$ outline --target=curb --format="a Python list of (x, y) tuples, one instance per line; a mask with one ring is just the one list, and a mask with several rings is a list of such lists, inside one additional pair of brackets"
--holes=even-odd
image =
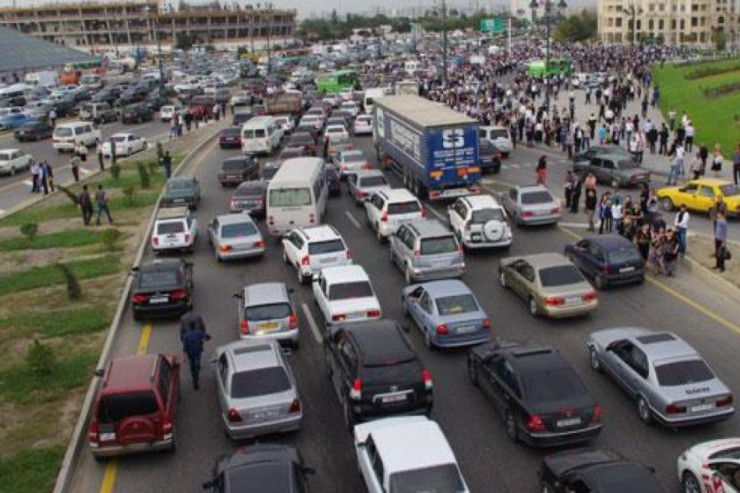
[[(53, 493), (64, 493), (69, 491), (72, 474), (75, 469), (85, 442), (86, 430), (89, 424), (89, 418), (94, 396), (98, 387), (99, 377), (95, 376), (90, 383), (79, 416), (59, 470)], [(128, 305), (128, 299), (132, 283), (132, 278), (128, 276), (113, 320), (111, 324), (99, 359), (96, 368), (102, 368), (109, 359), (113, 348), (113, 344), (122, 325), (122, 319)], [(221, 130), (220, 128), (190, 151), (173, 171), (173, 175), (177, 174), (217, 136)], [(146, 237), (150, 234), (155, 222), (161, 198), (161, 193), (155, 204), (146, 229)], [(133, 265), (138, 265), (141, 261), (148, 245), (148, 241), (143, 241), (140, 246)]]

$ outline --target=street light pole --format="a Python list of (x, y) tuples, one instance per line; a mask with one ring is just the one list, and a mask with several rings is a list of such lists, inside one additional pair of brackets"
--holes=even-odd
[(272, 26), (272, 4), (268, 4), (267, 6), (268, 17), (267, 15), (268, 20), (267, 33), (267, 75), (269, 76), (271, 73), (271, 53), (270, 38)]
[(448, 81), (448, 63), (447, 58), (448, 46), (447, 23), (447, 17), (446, 4), (445, 0), (442, 0), (442, 17), (443, 39), (443, 82), (446, 88)]
[[(556, 7), (559, 11), (565, 9), (567, 5), (564, 0), (560, 0), (557, 4), (554, 4), (554, 0), (544, 0), (544, 18), (546, 30), (546, 51), (545, 70), (544, 74), (546, 81), (546, 85), (545, 89), (546, 93), (545, 106), (548, 113), (550, 108), (551, 90), (551, 75), (550, 71), (551, 57), (551, 40), (553, 17), (553, 11)], [(533, 18), (538, 6), (537, 0), (532, 0), (530, 7), (533, 12)]]

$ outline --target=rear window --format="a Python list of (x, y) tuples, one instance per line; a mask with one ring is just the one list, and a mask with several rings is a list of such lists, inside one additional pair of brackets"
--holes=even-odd
[(250, 222), (243, 222), (245, 223), (229, 224), (223, 225), (221, 229), (221, 236), (226, 239), (242, 237), (249, 236), (256, 234), (257, 230), (254, 224)]
[(179, 180), (174, 181), (168, 181), (166, 187), (168, 191), (183, 191), (190, 190), (194, 187), (191, 181)]
[(553, 287), (573, 284), (585, 281), (580, 271), (575, 266), (567, 265), (544, 268), (539, 271), (539, 276), (543, 287)]
[(357, 282), (340, 283), (331, 285), (329, 293), (329, 299), (333, 301), (336, 300), (369, 297), (374, 295), (372, 288), (369, 282), (365, 281), (355, 281)]
[(55, 129), (54, 134), (59, 137), (68, 137), (73, 135), (73, 133), (71, 129), (66, 127), (60, 127)]
[(140, 271), (138, 287), (144, 289), (148, 289), (167, 288), (177, 284), (180, 282), (180, 277), (177, 271), (171, 270), (166, 271)]
[(266, 136), (266, 132), (265, 129), (256, 129), (254, 132), (254, 137), (257, 138), (263, 138)]
[(287, 303), (273, 303), (275, 304), (270, 304), (255, 306), (250, 306), (245, 309), (245, 318), (250, 321), (256, 321), (280, 319), (288, 318), (291, 314), (291, 306)]
[(402, 214), (406, 214), (420, 212), (421, 210), (420, 204), (416, 201), (411, 201), (407, 202), (402, 202), (390, 203), (388, 206), (388, 215)]
[(244, 170), (248, 167), (248, 163), (246, 161), (238, 160), (233, 160), (231, 161), (224, 161), (222, 164), (222, 170), (225, 172), (236, 172)]
[(127, 418), (137, 416), (151, 415), (158, 412), (159, 408), (155, 394), (151, 391), (105, 395), (101, 397), (98, 407), (97, 417), (99, 422), (104, 423), (115, 423)]
[(443, 316), (449, 315), (453, 315), (477, 311), (479, 308), (475, 298), (469, 294), (464, 294), (462, 295), (448, 296), (435, 299), (439, 314)]
[(502, 209), (484, 209), (473, 211), (471, 221), (474, 224), (484, 224), (490, 221), (496, 221), (503, 222), (505, 219), (504, 214)]
[(527, 192), (521, 194), (521, 200), (522, 204), (534, 204), (549, 203), (554, 201), (553, 197), (549, 192), (545, 191), (537, 191), (535, 192)]
[(324, 254), (328, 253), (341, 252), (345, 250), (345, 247), (343, 243), (339, 238), (334, 240), (309, 243), (308, 248), (308, 253), (311, 255)]
[(279, 189), (271, 190), (269, 194), (269, 205), (272, 207), (302, 207), (312, 205), (312, 200), (310, 188), (283, 188)]
[(264, 192), (264, 188), (257, 186), (247, 186), (245, 187), (240, 187), (234, 192), (234, 196), (239, 197), (261, 197)]
[(157, 228), (157, 234), (161, 235), (166, 234), (172, 234), (183, 233), (185, 230), (184, 222), (180, 221), (173, 222), (164, 222), (158, 223)]
[(453, 464), (447, 464), (421, 469), (415, 469), (391, 474), (390, 479), (390, 490), (396, 493), (415, 493), (419, 492), (438, 493), (459, 492), (464, 490), (463, 484), (457, 467)]
[(421, 255), (429, 255), (449, 253), (455, 252), (457, 249), (457, 245), (453, 236), (446, 236), (444, 237), (421, 239)]
[(342, 153), (341, 158), (342, 162), (361, 162), (365, 161), (364, 155), (363, 154), (358, 152), (358, 153), (353, 152), (351, 153)]
[(617, 249), (613, 250), (607, 252), (607, 261), (610, 263), (622, 263), (630, 261), (638, 261), (642, 259), (642, 258), (638, 250), (634, 247), (630, 246), (630, 247), (625, 246)]
[(508, 131), (504, 129), (496, 129), (490, 131), (490, 138), (492, 139), (496, 139), (503, 138), (508, 139), (509, 137)]
[(571, 400), (588, 393), (587, 392), (581, 381), (571, 369), (564, 368), (552, 371), (548, 371), (531, 375), (526, 375), (523, 379), (524, 391), (529, 401), (540, 403), (544, 403)]
[(363, 187), (375, 187), (387, 185), (389, 184), (384, 176), (370, 176), (368, 177), (364, 177), (360, 179), (360, 185)]
[(255, 397), (283, 392), (291, 388), (290, 382), (286, 373), (282, 367), (271, 367), (237, 373), (232, 376), (231, 385), (231, 397), (238, 399)]
[(695, 360), (682, 361), (656, 366), (655, 368), (658, 381), (661, 386), (676, 386), (687, 385), (712, 380), (714, 376), (711, 370), (704, 361), (699, 359)]

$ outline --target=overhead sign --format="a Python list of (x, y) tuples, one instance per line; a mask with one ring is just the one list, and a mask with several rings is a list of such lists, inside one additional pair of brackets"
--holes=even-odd
[(506, 18), (497, 17), (495, 18), (481, 19), (479, 23), (479, 31), (485, 33), (500, 33), (505, 31), (506, 25)]

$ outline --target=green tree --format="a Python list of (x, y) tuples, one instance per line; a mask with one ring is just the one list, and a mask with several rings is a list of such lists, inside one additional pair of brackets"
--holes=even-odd
[(567, 17), (566, 19), (559, 23), (555, 31), (554, 40), (564, 42), (574, 42), (585, 41), (594, 38), (597, 32), (597, 19), (595, 15), (589, 12), (584, 9), (581, 13)]
[(175, 48), (187, 51), (194, 45), (195, 39), (186, 33), (177, 33), (175, 40)]

